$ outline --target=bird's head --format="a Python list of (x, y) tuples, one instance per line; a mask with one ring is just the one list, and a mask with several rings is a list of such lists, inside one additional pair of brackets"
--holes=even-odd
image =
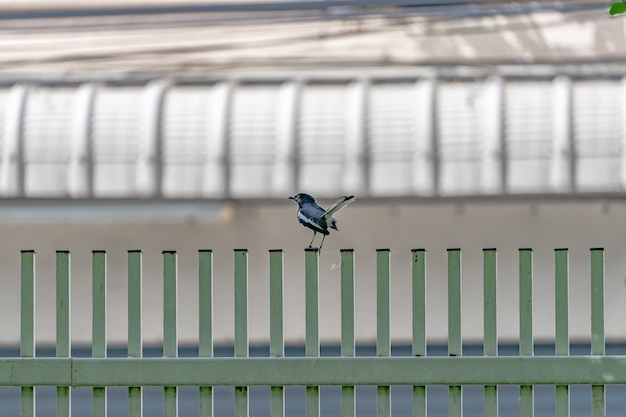
[(299, 206), (301, 206), (305, 203), (314, 203), (315, 199), (310, 195), (305, 193), (299, 193), (294, 196), (290, 196), (289, 199), (291, 199), (298, 203)]

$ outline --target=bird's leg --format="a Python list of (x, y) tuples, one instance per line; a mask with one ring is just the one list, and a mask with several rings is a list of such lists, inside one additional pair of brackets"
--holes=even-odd
[(312, 248), (312, 244), (316, 236), (316, 233), (318, 232), (314, 231), (314, 234), (312, 239), (308, 247), (309, 249)]
[(325, 237), (327, 235), (323, 235), (323, 238), (319, 248), (318, 251), (321, 252), (321, 251)]

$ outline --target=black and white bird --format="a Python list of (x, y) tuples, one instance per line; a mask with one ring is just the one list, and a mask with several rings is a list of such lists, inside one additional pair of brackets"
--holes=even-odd
[(297, 202), (299, 206), (297, 217), (300, 223), (306, 227), (314, 231), (313, 237), (308, 247), (311, 248), (317, 233), (324, 234), (319, 249), (321, 251), (325, 237), (329, 233), (329, 228), (337, 230), (337, 221), (333, 218), (333, 214), (355, 201), (355, 196), (344, 196), (340, 198), (326, 210), (319, 206), (311, 195), (304, 193), (300, 193), (288, 198)]

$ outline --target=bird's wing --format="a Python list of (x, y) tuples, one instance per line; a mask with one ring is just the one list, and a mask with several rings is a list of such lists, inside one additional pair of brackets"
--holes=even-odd
[(325, 211), (323, 216), (327, 221), (332, 218), (333, 214), (337, 212), (345, 207), (355, 201), (355, 196), (343, 196), (334, 203)]

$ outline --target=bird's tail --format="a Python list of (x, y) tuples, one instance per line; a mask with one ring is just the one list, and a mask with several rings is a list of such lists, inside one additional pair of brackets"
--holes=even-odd
[(350, 204), (355, 201), (355, 196), (344, 196), (340, 198), (327, 209), (323, 215), (327, 222), (332, 218), (333, 214), (337, 212)]

